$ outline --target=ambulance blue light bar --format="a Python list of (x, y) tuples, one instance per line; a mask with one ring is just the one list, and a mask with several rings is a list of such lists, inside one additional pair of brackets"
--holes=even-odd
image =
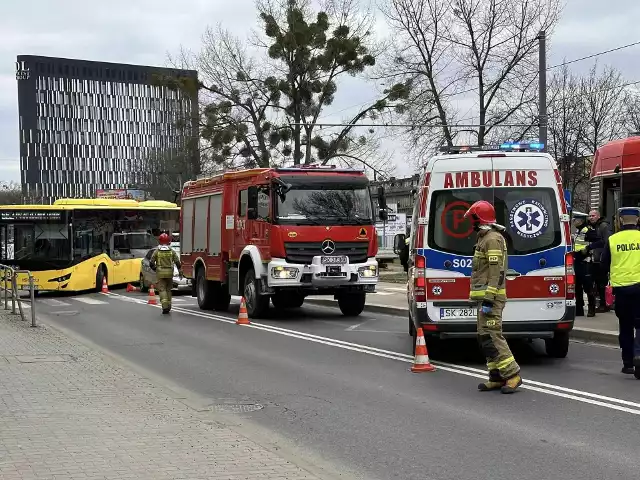
[(524, 143), (510, 142), (506, 142), (500, 145), (500, 150), (523, 151), (542, 151), (544, 148), (544, 144), (538, 142)]

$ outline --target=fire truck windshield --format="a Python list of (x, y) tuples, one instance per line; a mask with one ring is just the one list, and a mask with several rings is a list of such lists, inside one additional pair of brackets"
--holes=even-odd
[(280, 196), (277, 203), (277, 221), (281, 224), (311, 224), (334, 225), (364, 225), (372, 223), (372, 207), (369, 189), (365, 186), (355, 186), (349, 189), (342, 186), (329, 186), (321, 187), (314, 185), (309, 187), (295, 186), (284, 195), (284, 199)]

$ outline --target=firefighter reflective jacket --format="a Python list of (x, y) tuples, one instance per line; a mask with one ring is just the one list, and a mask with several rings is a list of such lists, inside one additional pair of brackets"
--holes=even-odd
[(478, 234), (477, 242), (474, 248), (474, 253), (472, 265), (470, 299), (476, 301), (485, 301), (491, 303), (495, 301), (506, 301), (505, 273), (508, 267), (508, 260), (506, 242), (502, 234), (493, 229), (488, 230), (481, 230)]
[(160, 245), (153, 254), (151, 260), (151, 265), (155, 267), (157, 278), (173, 278), (174, 274), (174, 264), (180, 271), (181, 265), (178, 255), (173, 249), (166, 245)]

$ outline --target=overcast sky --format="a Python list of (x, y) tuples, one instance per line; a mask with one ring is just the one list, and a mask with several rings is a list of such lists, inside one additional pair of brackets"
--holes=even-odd
[[(176, 51), (180, 45), (197, 50), (200, 37), (206, 26), (219, 23), (241, 36), (256, 24), (254, 0), (112, 0), (108, 2), (92, 0), (32, 0), (22, 1), (0, 0), (0, 180), (19, 180), (17, 96), (15, 73), (16, 56), (22, 54), (40, 55), (159, 66), (166, 65), (167, 53)], [(634, 33), (640, 13), (640, 0), (567, 0), (561, 21), (551, 40), (550, 65), (640, 40), (640, 33)], [(335, 102), (323, 116), (325, 120), (337, 122), (377, 96), (375, 90), (362, 81), (350, 80), (340, 87)], [(600, 62), (612, 65), (619, 69), (628, 81), (640, 80), (640, 45), (601, 57)], [(584, 62), (572, 65), (575, 71), (586, 71), (591, 64)], [(410, 174), (407, 164), (399, 160), (398, 174)]]

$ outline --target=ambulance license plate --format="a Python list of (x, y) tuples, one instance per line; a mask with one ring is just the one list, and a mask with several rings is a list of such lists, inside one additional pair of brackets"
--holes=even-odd
[(453, 319), (476, 319), (478, 312), (476, 308), (440, 308), (440, 320)]

